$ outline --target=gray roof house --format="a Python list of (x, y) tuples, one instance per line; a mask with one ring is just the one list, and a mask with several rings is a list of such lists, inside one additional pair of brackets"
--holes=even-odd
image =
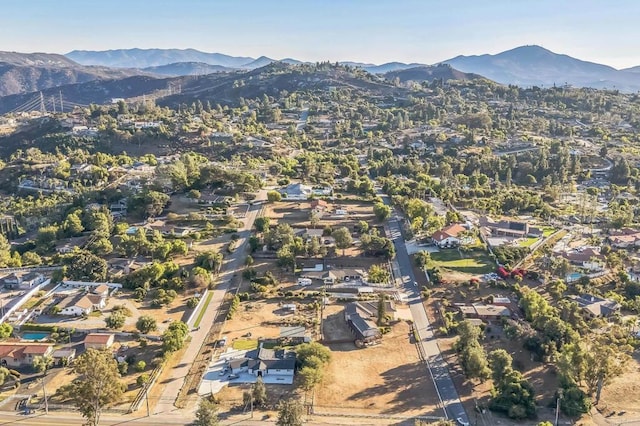
[(240, 382), (253, 382), (258, 377), (262, 377), (265, 383), (278, 384), (292, 384), (295, 372), (296, 362), (296, 356), (295, 352), (283, 349), (276, 350), (263, 348), (261, 343), (259, 348), (255, 350), (247, 352), (244, 357), (229, 360), (228, 366), (234, 375), (239, 375), (245, 373), (253, 376), (244, 381), (241, 375), (237, 380)]

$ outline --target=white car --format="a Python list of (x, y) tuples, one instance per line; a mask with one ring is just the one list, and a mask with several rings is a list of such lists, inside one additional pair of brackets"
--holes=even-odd
[(461, 426), (470, 426), (469, 422), (464, 421), (461, 417), (457, 417), (456, 420), (457, 424)]

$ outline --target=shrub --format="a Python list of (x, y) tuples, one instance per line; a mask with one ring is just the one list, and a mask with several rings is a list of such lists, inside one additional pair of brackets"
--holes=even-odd
[(197, 307), (199, 303), (200, 299), (196, 297), (192, 297), (187, 300), (187, 306), (189, 309), (193, 309)]
[(137, 372), (143, 372), (146, 368), (146, 362), (142, 360), (141, 360), (137, 362), (135, 367)]
[(148, 383), (150, 379), (149, 375), (146, 373), (144, 373), (140, 375), (136, 380), (137, 385), (141, 386), (141, 387)]
[(123, 376), (127, 374), (128, 372), (129, 364), (126, 362), (119, 362), (118, 365), (118, 370), (121, 376)]

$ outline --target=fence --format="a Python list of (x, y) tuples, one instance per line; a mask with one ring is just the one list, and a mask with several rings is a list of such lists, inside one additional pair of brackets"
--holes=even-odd
[(138, 410), (142, 402), (147, 395), (148, 398), (148, 392), (156, 382), (162, 371), (164, 363), (155, 368), (151, 373), (149, 381), (145, 383), (136, 396), (133, 401), (127, 413), (132, 413)]

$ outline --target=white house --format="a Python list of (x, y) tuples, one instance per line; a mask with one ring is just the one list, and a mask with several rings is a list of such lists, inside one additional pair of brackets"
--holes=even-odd
[(27, 290), (32, 288), (44, 282), (46, 278), (42, 274), (34, 272), (19, 272), (15, 273), (12, 273), (2, 279), (5, 288), (10, 289), (16, 289)]
[(435, 244), (440, 248), (449, 247), (456, 247), (460, 245), (461, 241), (460, 234), (467, 230), (463, 225), (459, 224), (452, 224), (437, 231), (432, 235), (432, 239)]
[(285, 200), (306, 200), (313, 194), (312, 189), (310, 186), (299, 183), (294, 183), (296, 184), (291, 184), (286, 187), (281, 189), (280, 192)]
[(230, 360), (228, 365), (232, 373), (237, 375), (243, 373), (247, 373), (253, 376), (264, 378), (268, 383), (287, 384), (292, 384), (295, 372), (296, 360), (295, 352), (282, 349), (276, 350), (263, 348), (261, 344), (259, 349), (245, 353), (245, 357)]
[(33, 364), (33, 360), (38, 356), (45, 356), (50, 355), (53, 351), (53, 345), (48, 344), (30, 343), (13, 343), (5, 342), (0, 344), (0, 366), (7, 367), (19, 367)]
[(58, 314), (70, 316), (74, 316), (89, 315), (92, 311), (103, 309), (106, 305), (106, 297), (98, 294), (86, 294), (81, 293), (68, 296), (56, 305), (60, 310)]

